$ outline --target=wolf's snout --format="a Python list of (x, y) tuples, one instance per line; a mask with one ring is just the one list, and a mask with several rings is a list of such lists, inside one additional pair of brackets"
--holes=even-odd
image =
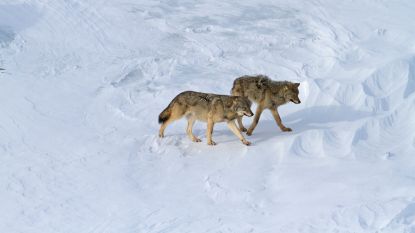
[(291, 99), (290, 101), (296, 104), (300, 104), (301, 102), (298, 98), (297, 100)]
[(245, 114), (246, 116), (251, 117), (255, 114), (251, 113), (253, 112)]

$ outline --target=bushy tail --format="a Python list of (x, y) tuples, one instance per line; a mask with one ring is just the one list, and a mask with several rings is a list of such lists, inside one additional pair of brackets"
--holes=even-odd
[(170, 118), (172, 110), (172, 105), (174, 104), (170, 103), (160, 114), (158, 120), (159, 124), (163, 124), (165, 122)]

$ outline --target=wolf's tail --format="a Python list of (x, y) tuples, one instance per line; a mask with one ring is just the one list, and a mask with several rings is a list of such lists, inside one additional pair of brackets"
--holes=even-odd
[(170, 117), (172, 112), (173, 102), (171, 102), (160, 114), (158, 120), (159, 124), (162, 124), (167, 121)]

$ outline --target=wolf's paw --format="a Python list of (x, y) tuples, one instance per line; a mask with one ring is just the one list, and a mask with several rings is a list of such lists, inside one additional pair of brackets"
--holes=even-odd
[(242, 142), (243, 144), (248, 146), (251, 145), (251, 142), (250, 142), (246, 140), (242, 140)]
[(213, 146), (217, 145), (216, 144), (216, 142), (212, 141), (208, 141), (208, 143), (206, 144)]
[(286, 132), (290, 132), (293, 130), (290, 128), (285, 127), (281, 129), (283, 130), (282, 131)]
[(246, 134), (249, 136), (251, 136), (253, 132), (252, 130), (247, 130)]
[(195, 138), (192, 139), (193, 142), (201, 142), (201, 139), (195, 137)]
[(159, 138), (164, 138), (164, 134), (163, 133), (159, 133)]

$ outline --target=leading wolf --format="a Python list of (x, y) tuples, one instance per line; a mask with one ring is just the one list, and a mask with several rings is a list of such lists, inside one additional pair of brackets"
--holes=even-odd
[(251, 107), (251, 103), (248, 98), (240, 96), (219, 95), (213, 94), (189, 91), (185, 91), (177, 95), (163, 111), (159, 114), (159, 123), (162, 124), (159, 131), (159, 136), (164, 138), (164, 131), (167, 126), (174, 121), (186, 116), (188, 121), (186, 133), (193, 142), (198, 142), (202, 141), (193, 134), (192, 129), (195, 121), (198, 120), (207, 122), (207, 144), (210, 145), (217, 145), (212, 139), (212, 133), (215, 122), (227, 122), (227, 125), (232, 132), (246, 145), (250, 145), (250, 142), (245, 139), (236, 125), (234, 120), (238, 117), (247, 116), (252, 116), (253, 114), (250, 108)]
[(258, 104), (254, 119), (248, 130), (242, 125), (242, 116), (238, 117), (238, 123), (241, 131), (247, 132), (247, 135), (252, 135), (253, 132), (258, 123), (260, 116), (264, 109), (269, 109), (271, 112), (277, 124), (282, 131), (292, 131), (291, 129), (283, 125), (281, 118), (278, 112), (278, 107), (286, 103), (291, 102), (297, 104), (301, 103), (299, 96), (299, 92), (298, 88), (301, 83), (294, 83), (286, 81), (274, 81), (263, 75), (259, 75), (255, 76), (243, 76), (234, 80), (233, 86), (231, 92), (232, 96), (243, 96)]

